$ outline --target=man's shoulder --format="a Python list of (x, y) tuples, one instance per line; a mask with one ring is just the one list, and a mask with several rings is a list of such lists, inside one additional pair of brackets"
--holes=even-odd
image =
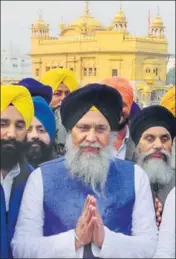
[(114, 158), (112, 161), (112, 163), (118, 166), (125, 167), (129, 167), (127, 166), (131, 167), (134, 167), (135, 163), (133, 161), (118, 159), (119, 158)]
[(41, 163), (39, 167), (41, 168), (45, 168), (51, 166), (57, 166), (62, 165), (65, 160), (65, 158), (64, 157), (60, 157), (43, 163), (42, 164)]

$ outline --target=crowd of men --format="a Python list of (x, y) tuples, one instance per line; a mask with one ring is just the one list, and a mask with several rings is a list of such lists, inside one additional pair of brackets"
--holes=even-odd
[(32, 78), (25, 78), (16, 84), (8, 85), (1, 85), (1, 133), (0, 142), (1, 152), (0, 217), (1, 223), (0, 258), (175, 258), (175, 147), (176, 125), (176, 98), (175, 87), (171, 88), (162, 98), (160, 104), (142, 108), (135, 102), (133, 89), (128, 79), (122, 77), (102, 78), (102, 81), (80, 86), (73, 72), (67, 69), (55, 68), (45, 73), (40, 82)]

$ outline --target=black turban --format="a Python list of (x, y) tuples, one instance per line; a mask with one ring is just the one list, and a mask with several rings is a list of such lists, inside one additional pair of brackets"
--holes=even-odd
[(69, 94), (63, 101), (60, 109), (62, 122), (67, 131), (71, 130), (82, 117), (90, 110), (92, 106), (95, 106), (104, 116), (108, 121), (112, 131), (117, 131), (119, 126), (119, 122), (121, 118), (122, 110), (122, 99), (120, 93), (116, 90), (108, 86), (96, 83), (94, 84), (89, 84)]
[(175, 118), (171, 112), (167, 109), (161, 106), (157, 105), (153, 105), (146, 108), (145, 108), (135, 116), (130, 125), (130, 134), (132, 139), (135, 143), (137, 145), (143, 133), (148, 129), (152, 127), (161, 126), (167, 129), (173, 139), (175, 135)]

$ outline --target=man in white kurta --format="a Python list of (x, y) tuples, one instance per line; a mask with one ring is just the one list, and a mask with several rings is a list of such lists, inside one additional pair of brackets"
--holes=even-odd
[[(112, 159), (113, 155), (114, 132), (118, 129), (122, 108), (122, 100), (120, 94), (114, 89), (104, 85), (92, 84), (78, 90), (68, 96), (62, 104), (61, 113), (63, 123), (68, 133), (66, 145), (67, 149), (65, 157), (45, 163), (35, 170), (30, 177), (26, 187), (14, 238), (12, 242), (13, 256), (17, 258), (139, 258), (151, 258), (155, 252), (157, 241), (157, 229), (155, 219), (155, 215), (149, 181), (147, 175), (139, 166), (127, 161)], [(73, 116), (68, 116), (71, 110)]]
[(154, 258), (175, 258), (175, 186), (170, 192), (166, 200), (163, 213), (162, 220), (160, 227), (159, 234), (159, 238), (156, 252)]

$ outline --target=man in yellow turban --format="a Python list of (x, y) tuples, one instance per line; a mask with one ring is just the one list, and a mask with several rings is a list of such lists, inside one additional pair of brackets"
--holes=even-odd
[[(160, 105), (165, 107), (166, 108), (176, 117), (176, 87), (171, 87), (173, 88), (170, 88), (162, 98), (160, 102)], [(176, 142), (176, 138), (174, 138), (172, 148), (172, 166), (175, 170), (175, 150)]]
[(65, 151), (64, 149), (66, 137), (66, 131), (62, 124), (61, 120), (60, 111), (60, 106), (64, 98), (70, 93), (78, 89), (79, 85), (75, 75), (73, 72), (67, 69), (56, 68), (49, 71), (45, 73), (41, 79), (41, 82), (45, 85), (49, 85), (52, 87), (53, 93), (52, 101), (51, 101), (50, 105), (55, 113), (56, 123), (56, 134), (55, 143), (56, 151), (58, 155), (63, 155)]
[(17, 219), (19, 209), (23, 192), (28, 176), (33, 169), (25, 160), (24, 153), (26, 142), (25, 142), (27, 131), (30, 125), (34, 115), (33, 101), (29, 92), (25, 87), (16, 85), (1, 85), (1, 132), (0, 137), (1, 159), (0, 163), (1, 169), (0, 198), (0, 210), (1, 214), (0, 217), (1, 223), (0, 234), (1, 238), (0, 243), (1, 247), (0, 252), (0, 258), (12, 258), (10, 247), (10, 243), (13, 236)]
[(78, 89), (79, 87), (78, 81), (77, 81), (76, 77), (73, 72), (67, 69), (55, 68), (57, 69), (53, 69), (45, 73), (41, 79), (41, 82), (46, 85), (50, 85), (52, 87), (53, 93), (53, 97), (51, 103), (50, 102), (51, 107), (56, 108), (61, 105), (61, 103), (66, 96), (71, 92)]
[(162, 98), (160, 102), (160, 105), (165, 107), (166, 108), (176, 117), (176, 91), (175, 87), (171, 87), (173, 88), (170, 88)]

